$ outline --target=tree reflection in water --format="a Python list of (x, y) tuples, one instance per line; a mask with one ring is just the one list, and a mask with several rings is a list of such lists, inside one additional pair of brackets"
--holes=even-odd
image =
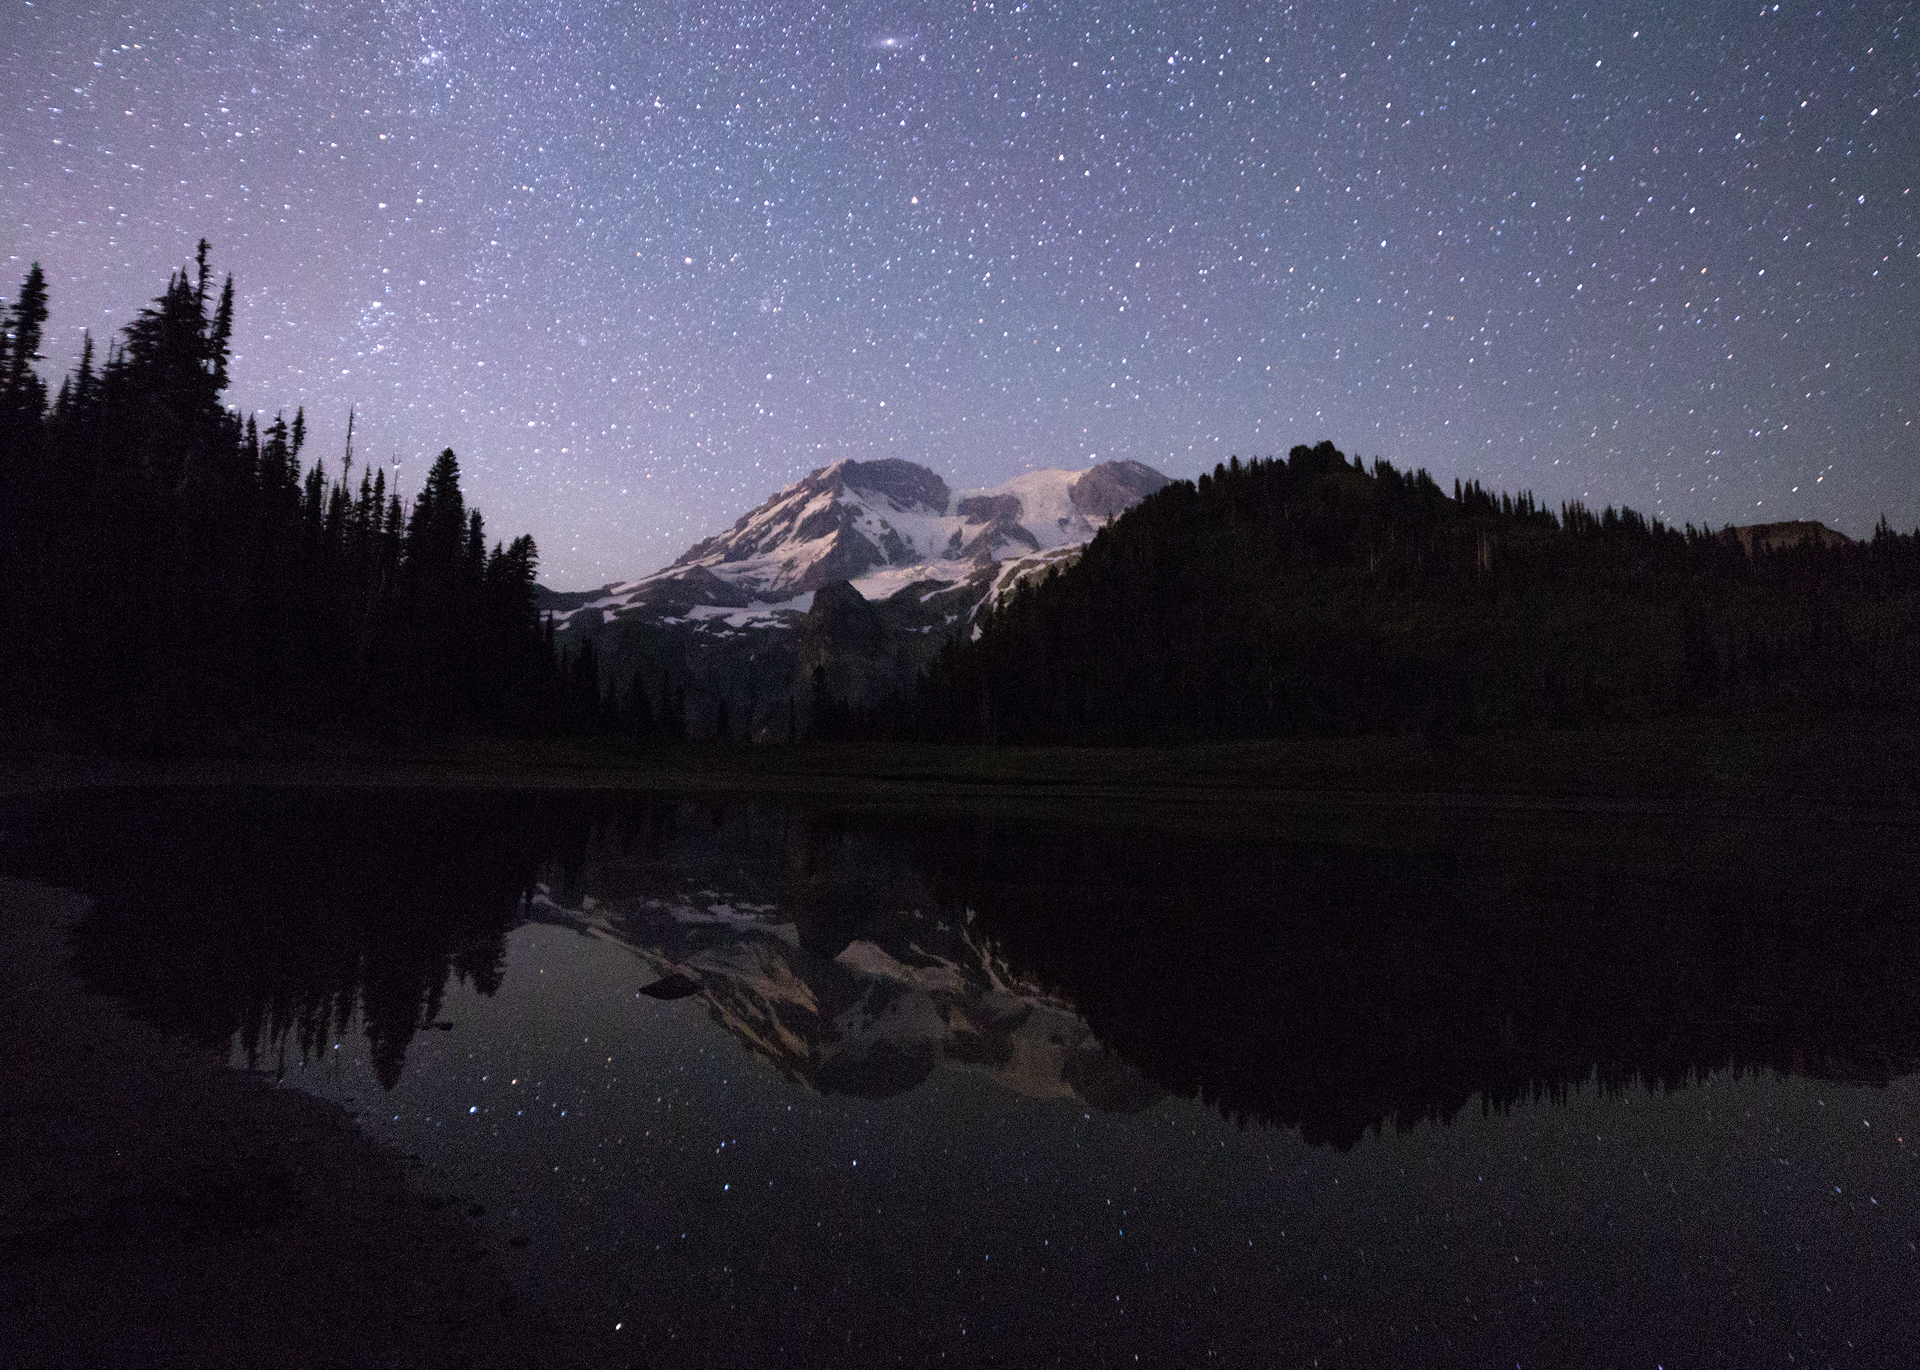
[(130, 791), (62, 800), (9, 825), (9, 867), (85, 891), (97, 901), (74, 935), (74, 970), (95, 989), (123, 997), (159, 1026), (225, 1052), (236, 1043), (250, 1065), (316, 1059), (349, 1032), (358, 1014), (379, 1079), (389, 1088), (399, 1079), (413, 1035), (435, 1024), (450, 980), (466, 981), (490, 995), (502, 981), (506, 933), (521, 920), (533, 878), (559, 839), (540, 808), (389, 791)]
[(1061, 826), (1002, 842), (997, 824), (921, 840), (916, 860), (947, 903), (974, 907), (1008, 959), (1070, 996), (1096, 1035), (1170, 1092), (1209, 1099), (1231, 1118), (1300, 1129), (1308, 1140), (1349, 1147), (1370, 1128), (1452, 1117), (1476, 1096), (1493, 1109), (1583, 1085), (1679, 1087), (1711, 1071), (1766, 1069), (1874, 1085), (1920, 1069), (1920, 923), (1910, 858), (1887, 853), (1881, 833), (1661, 831), (1666, 820), (1594, 820), (1580, 833), (1497, 824), (1423, 851), (1343, 842), (1250, 842), (1245, 834), (1192, 832), (1172, 842), (1151, 830)]

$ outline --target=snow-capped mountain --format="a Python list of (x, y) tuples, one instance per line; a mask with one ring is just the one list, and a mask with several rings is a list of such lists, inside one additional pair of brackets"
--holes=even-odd
[(772, 495), (727, 530), (700, 542), (659, 572), (585, 593), (540, 592), (563, 652), (586, 639), (594, 641), (605, 685), (628, 699), (637, 682), (654, 711), (693, 737), (780, 738), (804, 734), (820, 696), (860, 708), (909, 687), (953, 632), (964, 630), (1014, 585), (1075, 558), (1103, 525), (1169, 482), (1162, 474), (1134, 461), (1105, 462), (1083, 470), (1035, 470), (992, 488), (954, 491), (933, 471), (903, 460), (837, 461)]
[(1078, 471), (1052, 469), (1029, 472), (994, 488), (954, 491), (932, 470), (903, 460), (837, 461), (776, 493), (725, 531), (696, 544), (666, 568), (639, 579), (610, 585), (580, 602), (557, 606), (562, 624), (583, 612), (608, 622), (634, 614), (739, 628), (788, 624), (810, 608), (813, 591), (846, 580), (868, 601), (884, 600), (911, 586), (924, 597), (963, 585), (977, 588), (973, 609), (1030, 573), (1070, 556), (1111, 519), (1169, 482), (1166, 477), (1137, 461), (1106, 462)]

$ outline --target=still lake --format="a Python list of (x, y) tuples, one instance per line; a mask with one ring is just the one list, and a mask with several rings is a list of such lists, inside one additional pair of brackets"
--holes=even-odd
[(285, 789), (105, 791), (13, 804), (0, 824), (0, 867), (95, 896), (73, 945), (81, 977), (243, 1067), (338, 1101), (462, 1202), (531, 1295), (604, 1335), (609, 1365), (1861, 1365), (1920, 1364), (1920, 858), (1912, 826), (1834, 815), (1728, 815), (1317, 804), (1148, 810), (1054, 802), (885, 809), (809, 801)]

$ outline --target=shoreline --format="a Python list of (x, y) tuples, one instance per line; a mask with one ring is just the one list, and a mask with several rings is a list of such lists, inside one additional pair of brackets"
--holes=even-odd
[(1038, 804), (1147, 809), (1292, 809), (1322, 805), (1430, 810), (1774, 816), (1811, 813), (1899, 822), (1920, 821), (1920, 726), (1902, 720), (1852, 718), (1799, 727), (1688, 723), (1567, 732), (1504, 732), (1438, 740), (1415, 735), (1308, 738), (1156, 748), (949, 747), (917, 744), (772, 744), (643, 746), (617, 738), (520, 741), (488, 738), (433, 739), (395, 751), (298, 737), (225, 754), (137, 755), (35, 749), (0, 753), (0, 799), (24, 800), (82, 789), (141, 787), (296, 787), (817, 799), (847, 804), (943, 808)]
[(528, 1302), (455, 1198), (435, 1192), (408, 1160), (364, 1134), (344, 1109), (223, 1063), (135, 1018), (113, 1000), (89, 991), (67, 969), (68, 935), (89, 904), (85, 895), (0, 876), (0, 920), (9, 954), (0, 961), (0, 1154), (10, 1180), (0, 1201), (0, 1339), (10, 1366), (495, 1366), (612, 1364), (613, 1355)]

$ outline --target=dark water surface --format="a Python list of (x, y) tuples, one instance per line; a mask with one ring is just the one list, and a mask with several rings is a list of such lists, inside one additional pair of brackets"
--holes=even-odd
[(1171, 1364), (1308, 1365), (1887, 1365), (1920, 1363), (1920, 884), (1914, 829), (1852, 821), (1457, 811), (858, 812), (811, 804), (264, 790), (106, 793), (19, 804), (0, 817), (0, 866), (97, 896), (74, 947), (80, 973), (168, 1028), (347, 1107), (464, 1200), (533, 1293), (606, 1336), (613, 1365)]

